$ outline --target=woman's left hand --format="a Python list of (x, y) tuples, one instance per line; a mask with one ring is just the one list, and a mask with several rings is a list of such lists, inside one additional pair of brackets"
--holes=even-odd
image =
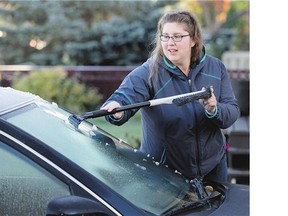
[(214, 90), (211, 86), (211, 97), (207, 99), (203, 99), (202, 102), (202, 104), (205, 109), (209, 114), (213, 114), (214, 113), (216, 108), (217, 102), (216, 98), (214, 94)]

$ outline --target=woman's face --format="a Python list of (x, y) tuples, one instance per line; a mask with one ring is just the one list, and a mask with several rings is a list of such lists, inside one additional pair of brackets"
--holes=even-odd
[[(191, 51), (191, 46), (192, 48), (195, 44), (194, 40), (189, 36), (184, 36), (186, 37), (182, 37), (181, 41), (177, 42), (174, 42), (171, 37), (167, 42), (165, 42), (161, 41), (161, 44), (164, 54), (173, 64), (177, 66), (186, 65), (190, 65)], [(162, 35), (173, 37), (171, 36), (189, 35), (189, 34), (185, 29), (186, 25), (174, 22), (172, 23), (168, 23), (164, 24), (162, 32)]]

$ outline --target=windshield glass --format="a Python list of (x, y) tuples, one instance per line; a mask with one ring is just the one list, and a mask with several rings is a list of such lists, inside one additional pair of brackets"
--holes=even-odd
[(20, 112), (10, 114), (6, 117), (8, 121), (26, 131), (55, 149), (62, 154), (102, 181), (114, 190), (140, 208), (157, 215), (159, 215), (168, 210), (184, 199), (189, 190), (189, 182), (180, 175), (175, 173), (167, 167), (163, 166), (152, 160), (147, 156), (134, 149), (128, 148), (126, 144), (104, 132), (89, 122), (85, 121), (80, 124), (78, 128), (73, 127), (67, 119), (71, 114), (54, 105), (43, 103), (27, 107)]

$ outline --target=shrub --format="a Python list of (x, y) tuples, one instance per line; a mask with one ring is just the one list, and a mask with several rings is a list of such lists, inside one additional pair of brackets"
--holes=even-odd
[(57, 103), (58, 105), (67, 109), (75, 113), (80, 113), (89, 111), (94, 110), (99, 104), (103, 96), (99, 93), (97, 88), (88, 87), (74, 78), (69, 78), (66, 71), (60, 67), (53, 68), (41, 70), (31, 71), (26, 75), (20, 74), (16, 74), (13, 78), (12, 83), (12, 87), (16, 89), (33, 93), (38, 95), (44, 99), (48, 100), (48, 101)]

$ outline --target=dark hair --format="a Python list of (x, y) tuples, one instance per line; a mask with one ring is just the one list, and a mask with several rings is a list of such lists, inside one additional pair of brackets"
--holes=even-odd
[(166, 23), (170, 23), (174, 22), (178, 23), (185, 24), (185, 25), (187, 29), (185, 29), (193, 38), (195, 42), (195, 46), (191, 48), (191, 53), (192, 53), (190, 61), (190, 66), (195, 62), (197, 61), (199, 57), (203, 47), (202, 33), (201, 32), (200, 26), (196, 17), (196, 16), (191, 13), (187, 11), (172, 11), (163, 15), (158, 22), (156, 36), (154, 40), (154, 50), (151, 52), (152, 62), (150, 69), (150, 74), (149, 79), (150, 79), (155, 75), (158, 73), (158, 61), (160, 56), (164, 56), (164, 54), (161, 45), (160, 36), (162, 33), (163, 27)]

